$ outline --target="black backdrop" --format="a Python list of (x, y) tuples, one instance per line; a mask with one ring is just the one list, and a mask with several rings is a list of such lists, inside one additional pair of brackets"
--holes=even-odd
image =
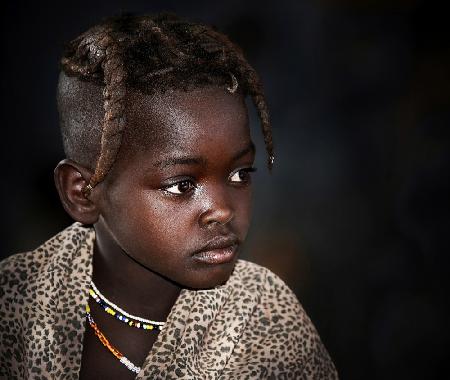
[(443, 371), (449, 334), (444, 304), (448, 280), (449, 176), (450, 66), (448, 22), (444, 12), (428, 1), (311, 0), (258, 2), (229, 0), (225, 2), (168, 0), (154, 1), (63, 2), (47, 6), (41, 2), (10, 2), (2, 6), (2, 224), (1, 257), (35, 247), (71, 222), (62, 210), (53, 185), (52, 170), (63, 154), (58, 132), (55, 95), (59, 56), (64, 43), (103, 17), (123, 11), (151, 12), (165, 10), (216, 25), (242, 46), (264, 81), (273, 121), (277, 155), (274, 173), (270, 176), (264, 169), (264, 154), (256, 116), (252, 110), (252, 126), (259, 151), (257, 167), (254, 221), (246, 247), (245, 257), (268, 267), (281, 276), (294, 290), (316, 325), (343, 379), (433, 379)]

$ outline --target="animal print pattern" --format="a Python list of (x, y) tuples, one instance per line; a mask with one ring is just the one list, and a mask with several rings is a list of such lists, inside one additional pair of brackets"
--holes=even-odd
[[(146, 358), (136, 379), (337, 379), (337, 372), (313, 325), (293, 293), (281, 279), (267, 269), (247, 261), (239, 260), (230, 279), (224, 285), (208, 290), (182, 290), (169, 315), (164, 327)], [(85, 320), (84, 307), (88, 301), (88, 292), (92, 271), (92, 260), (95, 232), (93, 228), (74, 223), (33, 251), (14, 255), (0, 263), (0, 379), (78, 379), (80, 370)]]

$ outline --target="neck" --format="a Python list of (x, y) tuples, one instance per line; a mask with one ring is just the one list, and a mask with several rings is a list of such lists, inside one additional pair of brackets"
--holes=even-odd
[(166, 319), (181, 290), (180, 286), (143, 266), (130, 257), (117, 243), (108, 230), (102, 223), (96, 223), (94, 227), (96, 232), (93, 257), (93, 271), (92, 280), (103, 295), (129, 313), (142, 317), (162, 321)]

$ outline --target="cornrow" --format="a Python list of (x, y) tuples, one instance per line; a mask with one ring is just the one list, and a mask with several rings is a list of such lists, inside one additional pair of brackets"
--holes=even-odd
[(137, 16), (126, 15), (110, 18), (91, 28), (68, 44), (61, 60), (61, 68), (66, 75), (103, 86), (104, 116), (102, 122), (100, 152), (97, 158), (94, 172), (83, 192), (87, 197), (91, 189), (102, 181), (110, 170), (118, 154), (122, 141), (123, 132), (126, 126), (125, 113), (126, 94), (129, 87), (149, 94), (158, 91), (165, 91), (169, 89), (187, 89), (207, 84), (223, 85), (232, 93), (239, 87), (244, 95), (250, 95), (258, 112), (268, 157), (268, 166), (271, 171), (273, 164), (273, 141), (268, 109), (261, 82), (256, 72), (246, 60), (241, 50), (224, 35), (211, 27), (183, 20), (173, 15), (161, 14)]

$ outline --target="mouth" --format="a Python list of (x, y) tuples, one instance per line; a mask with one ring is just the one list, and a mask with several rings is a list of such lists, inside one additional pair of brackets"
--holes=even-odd
[(237, 253), (238, 249), (238, 243), (236, 239), (228, 239), (226, 240), (216, 240), (209, 243), (203, 248), (193, 254), (193, 258), (197, 261), (206, 264), (214, 265), (219, 264), (223, 264), (228, 263), (233, 261)]

